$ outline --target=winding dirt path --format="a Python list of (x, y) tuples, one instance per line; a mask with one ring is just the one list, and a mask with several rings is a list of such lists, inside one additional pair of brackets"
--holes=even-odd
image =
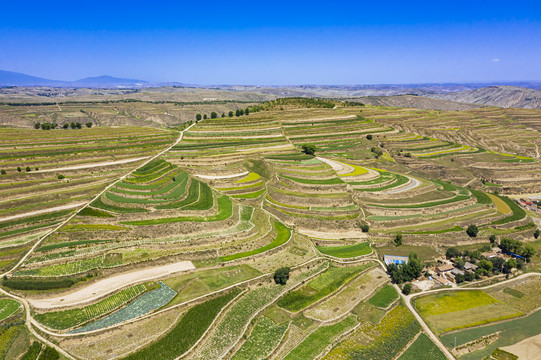
[(149, 281), (177, 273), (196, 269), (191, 261), (181, 261), (181, 262), (138, 270), (120, 274), (100, 280), (90, 285), (67, 294), (55, 297), (42, 299), (34, 298), (27, 298), (27, 301), (34, 307), (42, 309), (49, 309), (62, 307), (79, 305), (93, 301), (115, 291), (115, 290), (139, 283)]

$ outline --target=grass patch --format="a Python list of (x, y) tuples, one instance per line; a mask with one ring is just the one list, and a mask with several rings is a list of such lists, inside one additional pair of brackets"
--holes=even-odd
[(373, 296), (369, 299), (368, 303), (377, 307), (383, 308), (385, 309), (399, 297), (398, 293), (393, 286), (389, 285), (385, 285)]
[(239, 184), (243, 183), (252, 182), (260, 179), (262, 177), (258, 174), (253, 172), (250, 172), (247, 176), (239, 180), (235, 181), (235, 184)]
[(4, 298), (5, 299), (0, 299), (0, 321), (2, 321), (12, 315), (16, 310), (20, 308), (21, 304), (17, 301), (12, 299), (8, 299)]
[(365, 265), (350, 267), (337, 267), (331, 266), (321, 274), (297, 290), (288, 293), (281, 298), (276, 304), (285, 309), (293, 312), (297, 312), (315, 302), (337, 290), (341, 286), (353, 278), (358, 273), (365, 270), (374, 265), (369, 263)]
[(115, 216), (105, 211), (104, 211), (89, 207), (86, 207), (77, 214), (79, 216), (96, 217), (107, 218), (111, 218)]

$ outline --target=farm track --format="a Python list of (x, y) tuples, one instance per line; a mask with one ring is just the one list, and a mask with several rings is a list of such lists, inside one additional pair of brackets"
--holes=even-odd
[(26, 217), (54, 212), (59, 211), (66, 210), (70, 210), (81, 206), (87, 204), (84, 202), (80, 202), (78, 203), (74, 203), (46, 209), (33, 211), (31, 212), (19, 214), (2, 218), (0, 218), (0, 222), (2, 222), (14, 220)]
[(129, 163), (140, 161), (150, 158), (148, 156), (146, 157), (141, 157), (132, 159), (128, 159), (122, 160), (88, 164), (75, 166), (65, 167), (58, 168), (46, 169), (35, 171), (37, 173), (43, 173), (52, 172), (65, 171), (85, 169), (92, 168), (110, 166)]

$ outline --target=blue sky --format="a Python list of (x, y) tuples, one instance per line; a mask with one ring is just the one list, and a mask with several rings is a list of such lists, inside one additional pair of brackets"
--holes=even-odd
[(0, 15), (0, 69), (21, 72), (54, 79), (69, 80), (106, 74), (114, 76), (155, 81), (175, 81), (200, 84), (359, 84), (541, 80), (541, 1), (535, 1), (338, 1), (331, 2), (309, 1), (230, 1), (226, 2), (200, 1), (108, 1), (12, 1), (3, 3)]

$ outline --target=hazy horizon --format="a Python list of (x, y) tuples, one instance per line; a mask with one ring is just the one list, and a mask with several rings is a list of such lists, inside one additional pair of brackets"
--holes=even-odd
[(96, 2), (74, 6), (67, 2), (44, 3), (32, 1), (23, 4), (5, 3), (0, 30), (0, 39), (3, 45), (0, 54), (0, 69), (52, 79), (68, 81), (103, 75), (154, 82), (177, 82), (202, 85), (348, 85), (446, 83), (481, 83), (527, 81), (537, 81), (541, 76), (538, 60), (541, 56), (541, 4), (533, 1), (520, 2), (520, 7), (496, 0), (487, 6), (460, 1), (448, 5), (422, 1), (413, 6), (399, 1), (382, 4), (362, 4), (358, 2), (344, 2), (335, 7), (319, 2), (308, 2), (256, 4), (242, 1), (229, 4), (210, 2), (203, 4), (168, 2), (152, 9), (142, 2)]

